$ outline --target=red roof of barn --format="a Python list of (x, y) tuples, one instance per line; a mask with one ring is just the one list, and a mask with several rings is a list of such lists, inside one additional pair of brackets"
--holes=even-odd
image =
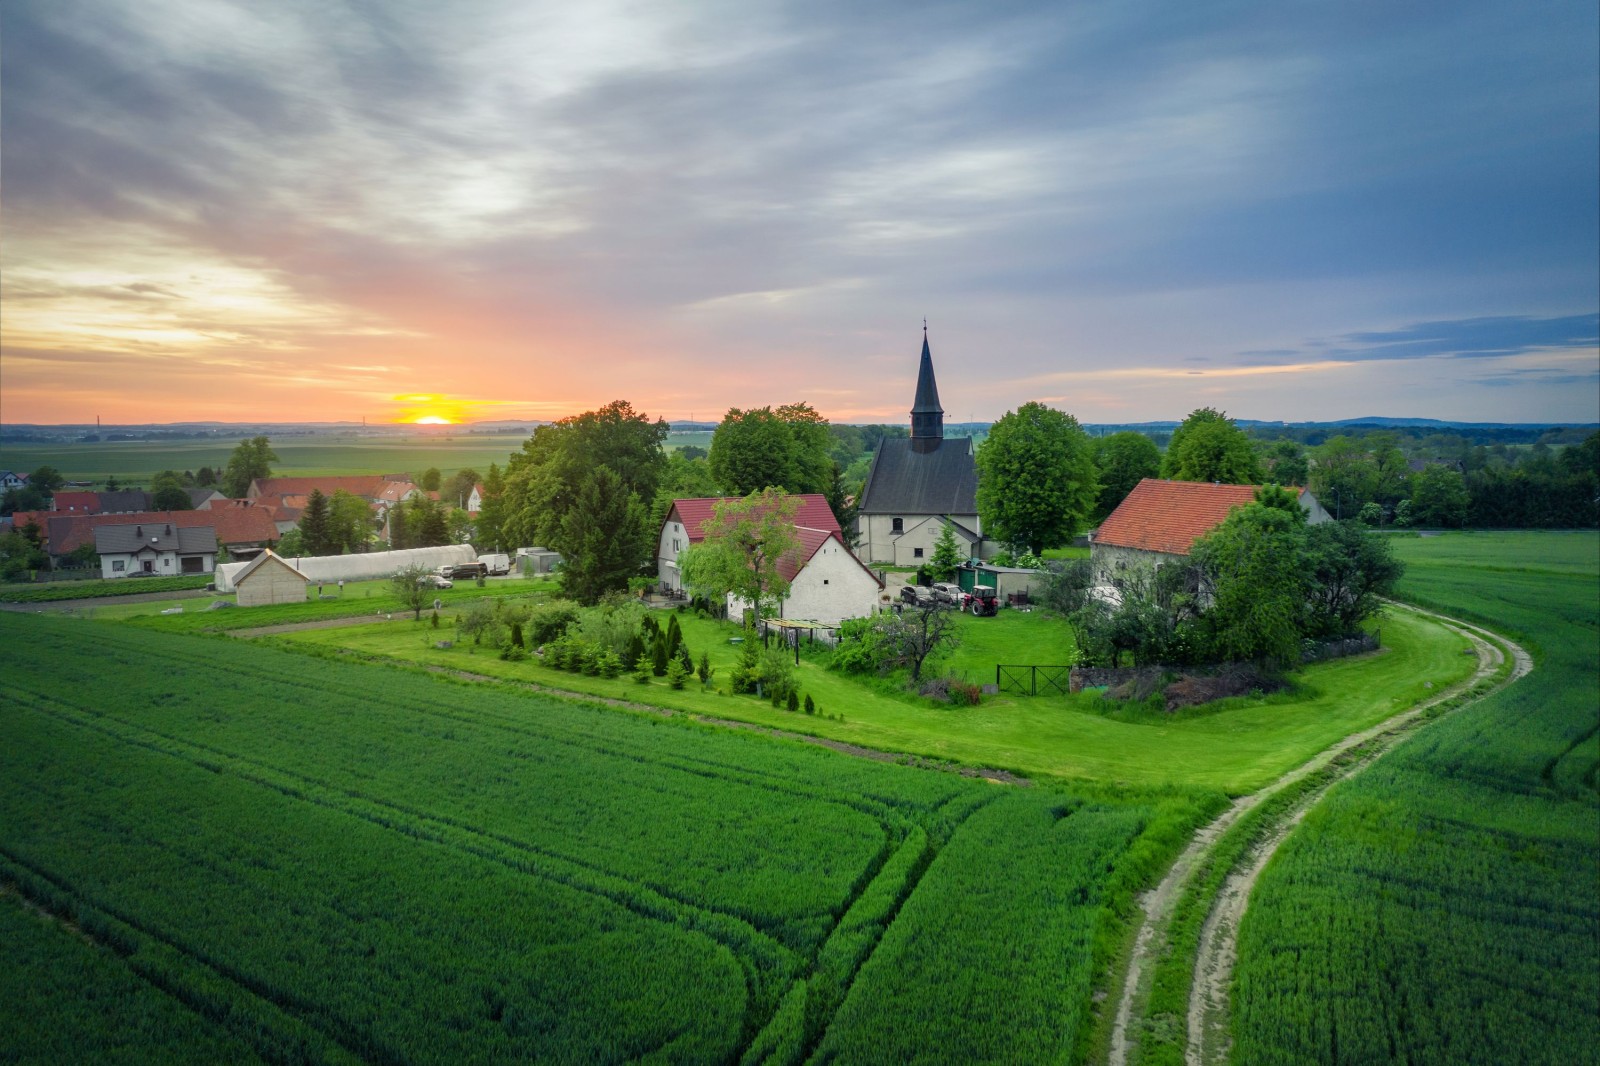
[[(687, 532), (689, 543), (699, 543), (705, 536), (704, 524), (713, 517), (715, 505), (720, 502), (738, 502), (739, 497), (676, 499), (668, 516), (669, 522), (675, 512)], [(824, 496), (820, 494), (798, 494), (790, 497), (801, 502), (795, 517), (796, 527), (843, 533)]]
[(1195, 541), (1221, 524), (1232, 510), (1253, 502), (1256, 486), (1158, 480), (1147, 478), (1141, 481), (1101, 525), (1093, 537), (1094, 543), (1181, 555), (1188, 555)]
[(91, 491), (58, 491), (52, 495), (53, 511), (83, 514), (97, 513), (100, 508), (99, 493)]

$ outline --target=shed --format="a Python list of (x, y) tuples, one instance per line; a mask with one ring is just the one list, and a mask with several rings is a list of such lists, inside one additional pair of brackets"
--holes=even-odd
[(237, 595), (238, 606), (256, 606), (305, 601), (309, 578), (269, 549), (265, 549), (253, 559), (232, 575), (232, 583)]
[(518, 548), (516, 555), (517, 566), (525, 576), (534, 576), (552, 574), (562, 559), (560, 553), (543, 547)]
[(1009, 601), (1017, 595), (1031, 596), (1035, 591), (1041, 572), (1033, 569), (1001, 566), (970, 561), (958, 568), (957, 582), (962, 591), (969, 591), (975, 586), (993, 587), (1002, 601)]

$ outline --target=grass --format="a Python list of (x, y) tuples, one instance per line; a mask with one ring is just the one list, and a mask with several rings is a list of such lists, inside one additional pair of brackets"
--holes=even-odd
[[(399, 620), (365, 626), (300, 632), (280, 638), (293, 644), (465, 671), (807, 733), (885, 750), (1069, 780), (1156, 787), (1194, 786), (1240, 793), (1256, 788), (1350, 733), (1371, 726), (1469, 674), (1476, 664), (1466, 640), (1411, 612), (1397, 612), (1383, 621), (1383, 652), (1307, 667), (1297, 693), (1234, 700), (1179, 714), (1111, 712), (1121, 707), (1088, 693), (1065, 697), (991, 696), (976, 708), (955, 708), (908, 695), (891, 681), (863, 680), (828, 670), (819, 655), (805, 655), (797, 671), (802, 690), (815, 699), (821, 715), (791, 714), (749, 697), (701, 691), (698, 683), (676, 692), (658, 680), (648, 686), (551, 670), (532, 661), (508, 664), (484, 649), (432, 647), (450, 634)], [(975, 674), (993, 668), (992, 654), (1016, 663), (1022, 650), (1046, 662), (1064, 661), (1055, 647), (1066, 627), (1040, 613), (1003, 612), (997, 619), (961, 618), (961, 634), (968, 642), (951, 667)], [(734, 627), (685, 614), (679, 616), (692, 651), (708, 651), (722, 686), (735, 660)]]

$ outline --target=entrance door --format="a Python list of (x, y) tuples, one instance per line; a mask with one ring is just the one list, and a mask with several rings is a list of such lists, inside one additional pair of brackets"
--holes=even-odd
[(153, 560), (147, 560), (142, 561), (142, 573), (154, 573), (154, 565)]

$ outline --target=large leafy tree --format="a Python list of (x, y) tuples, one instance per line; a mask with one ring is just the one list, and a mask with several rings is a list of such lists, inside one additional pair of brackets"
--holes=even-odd
[(1196, 542), (1191, 554), (1209, 604), (1202, 617), (1212, 653), (1218, 659), (1255, 660), (1276, 668), (1285, 668), (1299, 661), (1300, 628), (1309, 579), (1304, 563), (1307, 518), (1292, 494), (1276, 486), (1266, 486), (1256, 493), (1256, 501), (1232, 512), (1220, 526)]
[(1460, 473), (1441, 465), (1428, 465), (1411, 479), (1410, 518), (1412, 524), (1441, 527), (1460, 527), (1466, 522), (1469, 498), (1465, 480)]
[(977, 502), (985, 532), (1006, 544), (1025, 545), (1033, 555), (1068, 542), (1085, 524), (1096, 503), (1098, 491), (1091, 443), (1074, 417), (1037, 402), (1028, 402), (995, 422), (976, 456), (979, 475)]
[(606, 465), (596, 466), (577, 486), (557, 528), (547, 542), (563, 554), (561, 580), (563, 595), (586, 605), (594, 605), (605, 593), (626, 589), (629, 578), (637, 574), (649, 546), (645, 528), (647, 511), (637, 494), (629, 489), (620, 475)]
[(719, 501), (705, 525), (705, 540), (685, 550), (678, 559), (685, 585), (699, 593), (720, 599), (730, 594), (754, 606), (760, 618), (775, 614), (790, 586), (779, 570), (780, 559), (796, 550), (798, 542), (795, 523), (800, 501), (777, 489), (769, 488), (732, 501)]
[(241, 442), (232, 452), (222, 478), (224, 493), (231, 498), (242, 498), (246, 496), (252, 481), (272, 476), (271, 465), (279, 458), (273, 450), (268, 436), (260, 435)]
[(442, 500), (447, 506), (465, 509), (474, 488), (483, 479), (474, 468), (461, 468), (450, 478), (441, 491)]
[(1102, 520), (1112, 512), (1142, 479), (1159, 477), (1162, 457), (1154, 441), (1142, 433), (1125, 430), (1094, 441), (1094, 457), (1100, 489), (1093, 517), (1097, 521)]
[(1329, 439), (1312, 451), (1314, 465), (1310, 473), (1311, 487), (1319, 500), (1337, 519), (1355, 518), (1365, 504), (1374, 500), (1377, 494), (1378, 474), (1372, 456), (1359, 440), (1341, 435)]
[(793, 493), (826, 493), (833, 476), (831, 452), (834, 442), (826, 419), (804, 402), (771, 407), (746, 410), (730, 409), (713, 434), (709, 455), (710, 471), (723, 492), (743, 496), (772, 486)]
[(192, 502), (187, 491), (184, 487), (182, 475), (173, 470), (164, 470), (153, 477), (151, 486), (152, 492), (152, 506), (157, 510), (192, 510)]
[(484, 490), (480, 508), (475, 524), (475, 540), (480, 549), (487, 551), (501, 551), (507, 546), (503, 532), (505, 508), (505, 481), (498, 464), (491, 463), (483, 482)]
[[(644, 502), (655, 499), (666, 460), (662, 446), (669, 430), (664, 420), (651, 421), (644, 413), (635, 412), (627, 401), (615, 401), (602, 408), (538, 428), (519, 453), (512, 454), (506, 472), (500, 535), (503, 543), (544, 544), (567, 554), (560, 542), (568, 526), (567, 515), (576, 504), (579, 491), (601, 465), (616, 475), (624, 489)], [(637, 570), (645, 562), (646, 548), (628, 562)]]
[(29, 476), (28, 485), (40, 492), (48, 495), (53, 493), (65, 486), (65, 478), (55, 467), (47, 465), (42, 465)]
[(1304, 627), (1308, 637), (1341, 637), (1355, 633), (1366, 619), (1376, 614), (1403, 572), (1403, 566), (1393, 556), (1389, 538), (1367, 534), (1358, 521), (1346, 520), (1307, 526), (1304, 566), (1308, 589)]
[(1309, 469), (1304, 448), (1299, 442), (1291, 439), (1281, 439), (1270, 446), (1264, 453), (1263, 467), (1271, 481), (1281, 485), (1306, 486), (1309, 474)]
[(370, 547), (375, 531), (375, 521), (371, 506), (363, 499), (341, 488), (329, 499), (329, 525), (330, 537), (336, 553), (349, 553), (366, 551)]
[(1256, 484), (1262, 480), (1262, 473), (1250, 438), (1223, 413), (1211, 408), (1202, 408), (1192, 412), (1174, 432), (1163, 461), (1162, 476), (1175, 480), (1237, 484)]

